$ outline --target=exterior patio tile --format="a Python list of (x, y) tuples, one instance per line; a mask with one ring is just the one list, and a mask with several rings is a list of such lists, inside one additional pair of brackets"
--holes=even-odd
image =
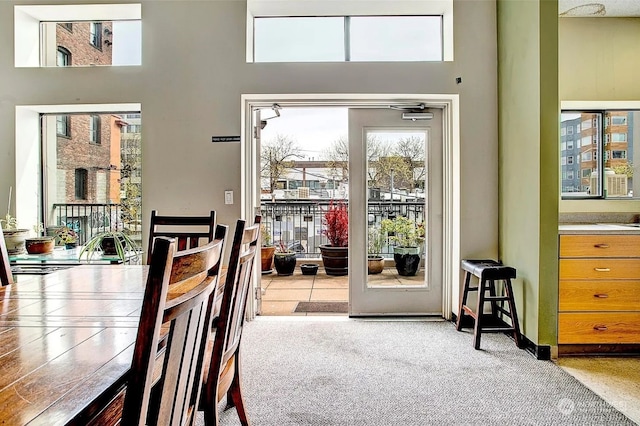
[(295, 289), (311, 289), (313, 285), (313, 280), (295, 279), (290, 280), (272, 280), (270, 284), (266, 287), (262, 284), (262, 288), (266, 288), (269, 290)]
[(295, 313), (293, 312), (297, 305), (298, 301), (265, 301), (263, 298), (262, 305), (262, 310), (261, 315), (270, 316), (289, 316), (296, 315), (294, 316), (306, 315), (303, 313)]
[(262, 297), (263, 303), (266, 301), (309, 301), (311, 290), (309, 289), (267, 289), (267, 290)]
[(311, 293), (310, 301), (348, 301), (348, 289), (314, 289)]

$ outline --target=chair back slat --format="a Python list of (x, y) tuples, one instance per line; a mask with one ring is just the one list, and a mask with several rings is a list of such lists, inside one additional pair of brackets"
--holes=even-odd
[[(216, 229), (216, 213), (212, 210), (208, 216), (187, 216), (165, 215), (158, 215), (157, 210), (152, 210), (150, 220), (150, 226), (148, 248), (148, 252), (152, 254), (153, 240), (158, 237), (167, 237), (176, 239), (176, 249), (179, 251), (190, 249), (205, 244), (214, 240)], [(151, 254), (146, 258), (149, 265), (151, 261)]]
[[(132, 364), (128, 381), (121, 424), (132, 425), (188, 425), (192, 422), (201, 387), (203, 359), (211, 328), (211, 319), (219, 313), (213, 311), (213, 303), (218, 277), (210, 275), (209, 271), (220, 263), (224, 247), (224, 239), (215, 240), (206, 245), (183, 251), (176, 251), (176, 240), (159, 237), (154, 240), (152, 251), (153, 257), (148, 276)], [(177, 295), (169, 295), (169, 289), (174, 292), (175, 286), (186, 289)], [(163, 328), (167, 332), (161, 336)]]
[(15, 283), (14, 282), (9, 260), (8, 253), (2, 229), (0, 227), (0, 284), (3, 286)]
[(233, 240), (230, 255), (219, 317), (214, 321), (213, 346), (210, 365), (204, 378), (203, 391), (200, 408), (205, 411), (205, 424), (218, 424), (217, 402), (228, 392), (233, 405), (235, 405), (242, 424), (248, 424), (248, 420), (242, 399), (240, 387), (239, 354), (240, 343), (251, 281), (255, 256), (259, 246), (261, 216), (256, 216), (253, 225), (247, 227), (244, 220), (237, 221)]

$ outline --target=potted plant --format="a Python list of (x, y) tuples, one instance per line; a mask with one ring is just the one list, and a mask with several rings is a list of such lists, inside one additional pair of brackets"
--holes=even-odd
[(102, 252), (103, 255), (117, 255), (124, 264), (127, 260), (127, 255), (132, 254), (132, 260), (137, 260), (139, 256), (139, 248), (127, 233), (120, 231), (113, 230), (100, 233), (90, 238), (82, 248), (79, 254), (79, 259), (84, 255), (89, 262), (97, 252)]
[(272, 271), (272, 267), (274, 255), (276, 249), (273, 245), (271, 241), (271, 234), (263, 222), (261, 225), (261, 270), (262, 274), (270, 274)]
[(37, 237), (27, 238), (25, 240), (25, 245), (26, 249), (29, 254), (48, 254), (52, 252), (54, 248), (55, 244), (55, 237), (51, 236), (43, 236), (44, 228), (43, 224), (39, 223), (33, 227)]
[(368, 256), (367, 260), (368, 264), (368, 274), (378, 274), (382, 272), (384, 268), (384, 259), (381, 255), (382, 248), (385, 240), (384, 235), (379, 228), (374, 227), (370, 227), (368, 231)]
[(415, 276), (420, 265), (420, 248), (424, 241), (424, 237), (425, 233), (423, 224), (418, 224), (414, 221), (402, 216), (398, 216), (393, 219), (383, 219), (381, 223), (381, 230), (389, 236), (389, 240), (394, 246), (394, 257), (395, 265), (399, 275), (406, 276)]
[(12, 188), (10, 186), (8, 202), (7, 213), (4, 219), (0, 219), (0, 225), (3, 231), (6, 248), (9, 255), (22, 254), (26, 252), (25, 240), (29, 235), (29, 229), (22, 229), (18, 228), (17, 219), (10, 215), (10, 207), (12, 196)]
[(348, 274), (348, 210), (346, 205), (342, 202), (335, 203), (332, 201), (323, 216), (323, 222), (324, 228), (321, 232), (329, 239), (329, 244), (319, 245), (326, 274), (337, 276)]
[(55, 235), (57, 240), (60, 244), (65, 246), (66, 249), (72, 249), (77, 247), (78, 238), (76, 233), (71, 229), (65, 226), (63, 226), (57, 231)]
[(283, 241), (280, 241), (275, 251), (274, 256), (273, 263), (277, 272), (278, 276), (285, 276), (292, 275), (295, 269), (296, 265), (296, 254), (294, 251), (287, 248)]

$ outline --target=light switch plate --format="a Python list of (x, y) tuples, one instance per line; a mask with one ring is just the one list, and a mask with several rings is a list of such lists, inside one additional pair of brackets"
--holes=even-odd
[(233, 191), (229, 190), (226, 190), (224, 194), (225, 204), (229, 205), (233, 204)]

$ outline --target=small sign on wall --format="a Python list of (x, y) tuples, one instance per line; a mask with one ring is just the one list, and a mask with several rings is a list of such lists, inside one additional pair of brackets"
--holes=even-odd
[(220, 142), (240, 142), (240, 137), (239, 135), (237, 136), (212, 136), (212, 141), (213, 143)]

